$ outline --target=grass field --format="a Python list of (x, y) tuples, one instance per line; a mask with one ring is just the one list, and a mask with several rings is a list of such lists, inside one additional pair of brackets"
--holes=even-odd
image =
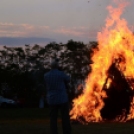
[[(0, 109), (0, 134), (49, 134), (49, 117), (48, 119), (49, 113), (48, 108), (41, 109), (37, 108), (16, 108), (12, 109)], [(125, 123), (89, 123), (88, 125), (76, 124), (72, 124), (72, 134), (134, 134), (134, 122), (129, 122)], [(61, 122), (60, 117), (58, 120), (59, 134), (62, 134), (61, 127)]]

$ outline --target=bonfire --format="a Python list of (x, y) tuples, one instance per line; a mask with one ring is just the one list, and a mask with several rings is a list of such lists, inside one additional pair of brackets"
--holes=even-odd
[(102, 30), (102, 32), (99, 32), (97, 36), (98, 44), (98, 48), (93, 50), (94, 54), (92, 58), (93, 64), (91, 65), (92, 71), (88, 76), (86, 80), (85, 79), (86, 84), (85, 88), (82, 93), (79, 97), (73, 100), (73, 105), (70, 114), (72, 120), (76, 120), (84, 123), (87, 122), (97, 122), (110, 120), (111, 121), (116, 121), (125, 122), (134, 118), (134, 98), (133, 94), (134, 88), (134, 50), (133, 52), (134, 46), (134, 35), (132, 31), (128, 27), (128, 25), (125, 19), (121, 18), (121, 15), (123, 11), (128, 4), (127, 2), (120, 3), (120, 1), (116, 1), (117, 7), (109, 6), (107, 7), (109, 14), (106, 20), (105, 26)]

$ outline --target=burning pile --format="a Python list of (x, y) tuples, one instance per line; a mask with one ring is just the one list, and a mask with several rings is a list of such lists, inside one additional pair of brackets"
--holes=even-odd
[[(107, 8), (110, 14), (106, 20), (106, 24), (104, 29), (98, 35), (98, 41), (99, 45), (97, 49), (94, 50), (94, 54), (92, 58), (93, 62), (92, 66), (92, 71), (89, 75), (86, 81), (86, 86), (81, 95), (77, 98), (73, 100), (73, 107), (70, 112), (71, 119), (77, 120), (81, 122), (96, 122), (108, 120), (119, 121), (126, 121), (134, 118), (134, 98), (133, 94), (134, 88), (134, 57), (133, 59), (134, 53), (133, 51), (134, 47), (134, 35), (129, 29), (125, 20), (120, 17), (125, 7), (128, 3), (124, 2), (125, 3), (118, 4), (118, 8), (113, 8), (112, 6), (108, 6)], [(121, 2), (116, 2), (119, 3)]]

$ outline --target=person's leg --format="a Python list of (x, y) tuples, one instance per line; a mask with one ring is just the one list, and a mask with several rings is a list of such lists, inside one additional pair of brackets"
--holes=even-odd
[(50, 134), (58, 134), (57, 123), (58, 110), (58, 106), (56, 105), (50, 105)]
[(60, 110), (61, 110), (62, 124), (63, 134), (71, 134), (71, 127), (70, 122), (69, 109), (69, 104), (67, 103), (63, 103), (65, 104), (61, 104)]

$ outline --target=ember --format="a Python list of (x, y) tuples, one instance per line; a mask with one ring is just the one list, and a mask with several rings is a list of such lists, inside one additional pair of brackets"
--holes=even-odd
[(108, 120), (117, 121), (125, 121), (130, 120), (134, 118), (134, 97), (133, 93), (134, 89), (134, 61), (133, 57), (134, 53), (133, 51), (134, 45), (134, 35), (129, 29), (125, 20), (120, 18), (125, 6), (129, 3), (123, 2), (125, 3), (120, 3), (120, 1), (116, 1), (116, 4), (118, 4), (118, 8), (113, 8), (112, 6), (108, 6), (107, 8), (110, 14), (106, 20), (106, 25), (102, 32), (98, 33), (98, 43), (99, 45), (97, 50), (94, 50), (94, 54), (92, 58), (93, 64), (91, 65), (92, 71), (86, 80), (86, 86), (81, 95), (77, 98), (73, 100), (73, 107), (70, 112), (71, 119), (77, 120), (81, 122), (96, 122)]

